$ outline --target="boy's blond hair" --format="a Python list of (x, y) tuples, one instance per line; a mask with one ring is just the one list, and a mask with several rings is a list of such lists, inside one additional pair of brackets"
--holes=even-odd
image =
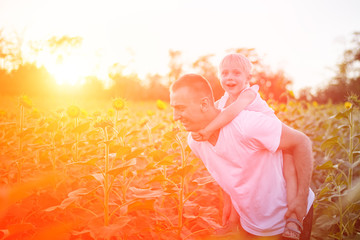
[(242, 71), (248, 75), (252, 74), (251, 73), (252, 65), (248, 58), (247, 58), (241, 54), (237, 53), (232, 53), (227, 55), (222, 59), (222, 60), (219, 65), (219, 75), (221, 74), (223, 66), (226, 64), (227, 65), (231, 65), (235, 67), (239, 67)]

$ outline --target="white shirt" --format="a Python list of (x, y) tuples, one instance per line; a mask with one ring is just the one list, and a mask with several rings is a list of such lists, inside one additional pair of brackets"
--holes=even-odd
[[(240, 215), (240, 221), (243, 228), (249, 233), (260, 236), (270, 236), (280, 234), (284, 231), (285, 223), (284, 215), (287, 210), (287, 204), (285, 182), (282, 169), (283, 165), (283, 155), (281, 150), (277, 150), (279, 146), (282, 126), (281, 122), (276, 118), (258, 112), (243, 110), (234, 120), (220, 130), (218, 140), (215, 146), (206, 141), (204, 142), (198, 142), (192, 139), (191, 134), (188, 137), (188, 143), (193, 152), (201, 159), (208, 170), (213, 177), (223, 189), (231, 197), (234, 207)], [(308, 201), (308, 210), (314, 199), (314, 193), (310, 190)]]

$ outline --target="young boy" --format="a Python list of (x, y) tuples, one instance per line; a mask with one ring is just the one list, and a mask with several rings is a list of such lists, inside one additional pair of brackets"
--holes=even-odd
[[(263, 113), (276, 118), (274, 112), (260, 96), (258, 93), (258, 86), (256, 85), (250, 87), (249, 82), (251, 78), (251, 70), (252, 66), (249, 60), (241, 54), (229, 54), (222, 60), (219, 66), (219, 75), (222, 87), (225, 91), (224, 95), (220, 100), (215, 103), (215, 106), (223, 111), (214, 120), (203, 129), (198, 132), (193, 132), (192, 135), (193, 139), (199, 141), (205, 141), (209, 139), (213, 132), (225, 126), (230, 122), (244, 109)], [(297, 191), (297, 182), (295, 169), (292, 156), (283, 152), (283, 172), (286, 183), (287, 201), (290, 202), (296, 197)], [(295, 214), (292, 214), (287, 220), (287, 222), (283, 236), (292, 239), (299, 239), (302, 227)], [(224, 214), (229, 215), (226, 229), (232, 228), (236, 221), (238, 221), (236, 211), (232, 210)]]

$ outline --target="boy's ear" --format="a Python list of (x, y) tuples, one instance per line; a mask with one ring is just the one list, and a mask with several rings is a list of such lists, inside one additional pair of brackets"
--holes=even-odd
[(210, 101), (208, 97), (203, 97), (202, 99), (201, 97), (200, 104), (200, 108), (202, 112), (203, 112), (207, 111), (210, 105)]

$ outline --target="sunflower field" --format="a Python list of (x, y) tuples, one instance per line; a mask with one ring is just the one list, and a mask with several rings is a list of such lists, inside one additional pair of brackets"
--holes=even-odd
[[(186, 142), (187, 134), (180, 124), (173, 121), (171, 109), (167, 103), (160, 100), (153, 102), (128, 102), (119, 98), (102, 104), (96, 111), (94, 105), (84, 107), (79, 104), (70, 104), (64, 107), (42, 107), (28, 96), (20, 96), (12, 109), (0, 110), (0, 239), (189, 239), (231, 239), (231, 235), (223, 237), (214, 235), (214, 230), (221, 227), (222, 191), (209, 174), (200, 160), (193, 155)], [(287, 104), (269, 103), (283, 122), (303, 132), (310, 137), (313, 143), (314, 168), (311, 188), (315, 193), (312, 239), (360, 239), (360, 129), (359, 100), (354, 95), (341, 105), (311, 103), (289, 100)]]

